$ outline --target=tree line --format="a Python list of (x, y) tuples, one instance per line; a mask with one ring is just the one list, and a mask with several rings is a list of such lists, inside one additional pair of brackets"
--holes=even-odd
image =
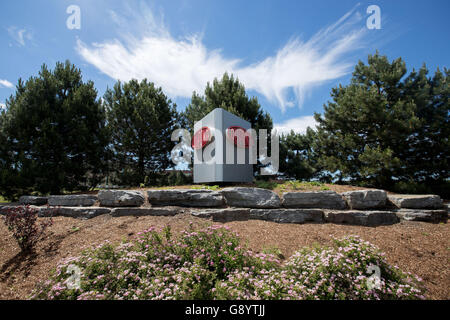
[(436, 193), (446, 198), (450, 198), (449, 165), (450, 161), (449, 124), (450, 104), (449, 69), (437, 70), (432, 76), (428, 76), (429, 71), (424, 64), (419, 70), (412, 70), (408, 75), (405, 62), (400, 58), (391, 62), (377, 52), (373, 55), (369, 55), (367, 65), (361, 61), (356, 65), (349, 85), (331, 88), (331, 101), (326, 103), (322, 114), (315, 113), (315, 119), (318, 124), (316, 130), (308, 129), (305, 135), (299, 135), (292, 132), (282, 138), (280, 145), (285, 160), (283, 169), (287, 176), (293, 176), (298, 179), (316, 179), (327, 182), (334, 181), (370, 187), (376, 187), (403, 193)]
[[(110, 183), (126, 186), (157, 185), (187, 183), (189, 179), (179, 172), (168, 174), (166, 170), (173, 167), (169, 154), (175, 144), (170, 138), (175, 128), (193, 128), (193, 124), (215, 108), (221, 107), (249, 121), (254, 129), (273, 129), (273, 121), (269, 114), (263, 110), (257, 98), (248, 96), (242, 83), (232, 75), (224, 74), (222, 78), (207, 84), (203, 95), (194, 91), (190, 103), (183, 112), (177, 112), (177, 106), (164, 93), (162, 89), (146, 79), (123, 82), (119, 81), (100, 98), (93, 82), (83, 80), (81, 70), (67, 61), (57, 64), (53, 70), (43, 65), (37, 76), (31, 77), (25, 82), (19, 79), (15, 94), (10, 97), (0, 115), (0, 195), (10, 199), (35, 192), (45, 194), (91, 189), (108, 177)], [(420, 70), (407, 73), (404, 61), (400, 58), (391, 62), (377, 53), (368, 57), (367, 65), (361, 61), (356, 65), (350, 85), (334, 87), (322, 114), (315, 114), (318, 128), (309, 128), (304, 135), (292, 132), (280, 138), (280, 174), (285, 178), (304, 180), (336, 181), (405, 192), (433, 192), (449, 197), (449, 78), (449, 69), (438, 70), (430, 77), (425, 64)]]

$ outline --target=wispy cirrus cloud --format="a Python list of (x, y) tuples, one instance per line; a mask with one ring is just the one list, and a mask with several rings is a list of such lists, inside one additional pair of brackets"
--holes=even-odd
[(301, 117), (293, 118), (283, 122), (274, 124), (274, 129), (276, 129), (279, 134), (289, 134), (292, 129), (295, 133), (299, 133), (304, 134), (306, 131), (308, 127), (309, 127), (314, 130), (316, 129), (317, 122), (315, 121), (314, 116), (303, 116)]
[(8, 33), (12, 39), (16, 42), (17, 45), (21, 46), (25, 46), (26, 42), (26, 41), (31, 40), (33, 36), (32, 33), (25, 28), (20, 28), (15, 26), (11, 26), (7, 28)]
[(0, 89), (1, 87), (12, 88), (13, 86), (13, 84), (7, 80), (5, 79), (0, 79)]
[(224, 72), (233, 73), (243, 82), (247, 89), (254, 90), (285, 111), (287, 107), (300, 106), (313, 88), (327, 81), (339, 78), (349, 73), (355, 62), (344, 59), (348, 55), (363, 47), (363, 40), (366, 29), (360, 13), (353, 8), (335, 23), (319, 31), (306, 41), (294, 37), (273, 55), (251, 65), (243, 65), (242, 59), (225, 57), (220, 50), (207, 48), (203, 43), (200, 34), (191, 35), (184, 38), (174, 38), (165, 26), (162, 20), (158, 20), (148, 8), (139, 9), (140, 15), (131, 20), (144, 26), (139, 28), (146, 31), (138, 38), (125, 31), (129, 20), (111, 11), (111, 17), (122, 30), (120, 37), (99, 43), (87, 44), (78, 39), (76, 49), (83, 58), (102, 72), (115, 79), (127, 81), (133, 78), (140, 79), (147, 78), (160, 86), (170, 97), (190, 97), (193, 91), (202, 92), (207, 82), (211, 82), (216, 77), (221, 77)]

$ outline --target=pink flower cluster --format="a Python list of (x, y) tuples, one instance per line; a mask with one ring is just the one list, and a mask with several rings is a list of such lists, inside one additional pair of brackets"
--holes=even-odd
[[(423, 299), (422, 291), (418, 285), (420, 280), (387, 264), (379, 250), (371, 244), (357, 237), (348, 237), (334, 241), (336, 246), (299, 250), (283, 263), (272, 254), (254, 252), (240, 245), (238, 236), (229, 229), (221, 226), (210, 226), (200, 230), (195, 230), (191, 225), (177, 237), (173, 237), (170, 228), (158, 229), (150, 228), (138, 234), (135, 240), (117, 245), (106, 243), (84, 252), (80, 257), (66, 259), (59, 264), (51, 278), (37, 287), (32, 298), (37, 299), (234, 299)], [(77, 265), (81, 271), (79, 288), (69, 288), (66, 281), (70, 275), (67, 271), (70, 265)], [(370, 266), (375, 266), (381, 270), (379, 285), (376, 289), (368, 285), (370, 275), (366, 270)]]

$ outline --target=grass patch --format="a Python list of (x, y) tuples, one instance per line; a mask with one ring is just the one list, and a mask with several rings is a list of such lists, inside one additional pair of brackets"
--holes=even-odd
[(279, 184), (273, 181), (257, 180), (255, 182), (255, 186), (258, 188), (268, 189), (271, 190), (275, 189), (278, 185)]

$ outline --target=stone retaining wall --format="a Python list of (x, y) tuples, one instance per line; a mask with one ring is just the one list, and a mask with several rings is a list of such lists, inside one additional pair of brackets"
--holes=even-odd
[[(147, 215), (160, 216), (171, 216), (184, 212), (196, 216), (223, 222), (238, 220), (249, 220), (254, 219), (284, 223), (334, 223), (369, 226), (387, 225), (397, 223), (401, 220), (433, 222), (447, 222), (448, 214), (448, 204), (444, 205), (438, 195), (389, 195), (383, 190), (364, 190), (352, 191), (339, 194), (333, 191), (301, 192), (286, 192), (281, 197), (268, 189), (236, 187), (215, 191), (204, 189), (171, 189), (140, 191), (118, 190), (102, 190), (96, 195), (69, 195), (44, 197), (24, 196), (20, 198), (19, 204), (30, 205), (38, 211), (39, 216), (66, 216), (87, 219), (104, 214), (114, 216), (143, 216)], [(0, 206), (0, 214), (5, 214), (10, 206)]]

